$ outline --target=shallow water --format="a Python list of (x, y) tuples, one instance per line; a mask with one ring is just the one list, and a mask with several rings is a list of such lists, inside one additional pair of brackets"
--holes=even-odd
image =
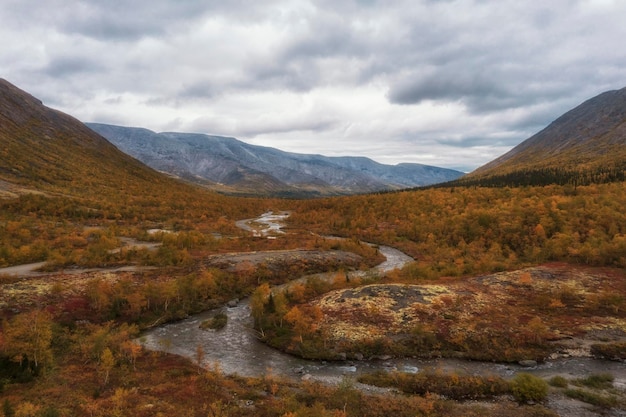
[[(198, 346), (201, 346), (204, 353), (204, 363), (208, 365), (218, 364), (225, 373), (246, 376), (261, 376), (269, 370), (275, 374), (290, 375), (301, 373), (323, 376), (340, 376), (345, 373), (353, 373), (362, 366), (351, 365), (346, 363), (309, 361), (283, 353), (260, 342), (254, 329), (248, 299), (242, 301), (235, 307), (226, 307), (201, 313), (181, 321), (163, 325), (145, 332), (141, 338), (142, 344), (148, 349), (168, 352), (195, 359)], [(400, 266), (413, 259), (401, 252), (389, 247), (378, 248), (388, 260), (375, 267), (375, 271), (387, 271)], [(221, 311), (228, 316), (227, 325), (219, 331), (199, 329), (200, 323)]]
[[(275, 375), (295, 377), (308, 373), (314, 379), (324, 379), (347, 376), (353, 376), (377, 370), (395, 370), (413, 373), (426, 369), (437, 369), (475, 375), (497, 375), (510, 378), (519, 372), (528, 372), (541, 376), (563, 375), (568, 378), (582, 377), (599, 372), (611, 372), (616, 378), (616, 385), (626, 386), (626, 365), (620, 362), (604, 361), (587, 358), (569, 358), (550, 361), (528, 369), (514, 364), (504, 364), (443, 358), (437, 359), (398, 359), (367, 361), (311, 361), (295, 357), (271, 348), (257, 340), (247, 301), (243, 301), (235, 308), (226, 308), (202, 313), (182, 321), (161, 326), (144, 333), (141, 339), (144, 346), (149, 349), (169, 352), (194, 359), (199, 345), (204, 351), (204, 364), (208, 366), (218, 365), (221, 370), (227, 374), (236, 374), (244, 376), (262, 376), (269, 372)], [(229, 318), (225, 328), (218, 331), (202, 330), (198, 327), (202, 321), (212, 316), (219, 311), (225, 312)]]
[(289, 212), (284, 212), (276, 213), (269, 211), (257, 218), (240, 220), (236, 222), (236, 226), (244, 230), (251, 232), (255, 237), (266, 236), (285, 233), (280, 230), (283, 226), (282, 221), (289, 217)]

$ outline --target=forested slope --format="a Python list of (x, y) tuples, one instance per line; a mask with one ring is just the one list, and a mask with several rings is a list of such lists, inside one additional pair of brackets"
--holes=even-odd
[(505, 154), (479, 168), (462, 178), (458, 183), (467, 185), (510, 186), (557, 184), (571, 184), (575, 185), (624, 181), (626, 177), (626, 88), (620, 90), (608, 91), (588, 100), (561, 116), (544, 129), (526, 140)]
[(450, 275), (454, 276), (490, 272), (555, 260), (597, 265), (626, 266), (626, 215), (622, 209), (626, 204), (626, 182), (575, 187), (571, 186), (519, 187), (514, 188), (462, 187), (361, 196), (294, 203), (296, 208), (290, 221), (295, 225), (324, 234), (329, 233), (357, 237), (366, 241), (386, 244), (400, 248), (418, 260), (415, 273), (427, 277)]

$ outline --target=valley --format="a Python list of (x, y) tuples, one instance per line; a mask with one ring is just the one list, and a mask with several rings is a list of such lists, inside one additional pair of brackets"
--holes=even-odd
[[(368, 271), (358, 270), (338, 273), (351, 288), (330, 291), (311, 301), (320, 305), (325, 317), (320, 320), (320, 335), (330, 347), (342, 346), (345, 352), (314, 360), (301, 358), (297, 351), (286, 353), (265, 344), (255, 329), (249, 298), (231, 301), (216, 309), (207, 311), (167, 324), (154, 323), (136, 339), (145, 349), (182, 356), (210, 370), (217, 369), (225, 374), (251, 378), (274, 378), (335, 386), (340, 386), (348, 381), (365, 394), (384, 391), (357, 381), (379, 372), (412, 374), (434, 372), (453, 375), (494, 376), (509, 380), (521, 373), (548, 380), (556, 377), (579, 380), (595, 375), (611, 373), (614, 387), (626, 387), (626, 367), (622, 361), (610, 361), (594, 358), (590, 347), (597, 344), (624, 343), (626, 339), (625, 326), (618, 315), (605, 311), (593, 317), (575, 311), (587, 292), (581, 288), (588, 286), (597, 295), (611, 291), (624, 292), (621, 288), (602, 289), (602, 282), (624, 286), (624, 272), (574, 268), (566, 265), (549, 265), (459, 281), (441, 281), (435, 284), (377, 284), (386, 274), (406, 267), (413, 259), (391, 247), (379, 246), (385, 260)], [(20, 267), (4, 268), (3, 300), (1, 306), (6, 309), (24, 308), (59, 299), (59, 293), (70, 289), (74, 296), (88, 293), (95, 283), (114, 285), (153, 268), (130, 266), (116, 268), (32, 273), (12, 282), (10, 278)], [(436, 329), (450, 331), (435, 315), (472, 332), (480, 327), (492, 330), (504, 328), (507, 333), (490, 335), (491, 340), (476, 340), (480, 349), (521, 336), (525, 339), (545, 338), (549, 345), (555, 343), (553, 353), (545, 352), (529, 361), (500, 352), (491, 357), (465, 359), (457, 352), (429, 351), (434, 336), (424, 333)], [(320, 261), (357, 266), (349, 252), (292, 250), (231, 252), (204, 258), (207, 265), (234, 272), (279, 264)], [(398, 332), (392, 321), (423, 324), (421, 336), (414, 332), (412, 338), (422, 338), (424, 343), (413, 353), (395, 351), (392, 344), (373, 354), (364, 355), (368, 339), (398, 340), (398, 335), (379, 331)], [(236, 222), (239, 228), (254, 236), (286, 234), (281, 229), (289, 225), (289, 213), (274, 215), (268, 212), (259, 217)], [(515, 291), (536, 293), (537, 301), (526, 300), (544, 320), (528, 330), (511, 321), (511, 315), (529, 316), (521, 307), (511, 302), (525, 297)], [(583, 405), (556, 392), (551, 394), (547, 401), (556, 411), (579, 416), (597, 415)], [(321, 274), (290, 277), (288, 282), (275, 287), (274, 293), (322, 281), (337, 284), (337, 270)], [(224, 313), (228, 321), (223, 329), (205, 331), (200, 324)], [(554, 314), (558, 309), (571, 316), (588, 317), (573, 323)], [(124, 240), (125, 247), (144, 248), (147, 242)], [(603, 308), (601, 299), (589, 299), (594, 308)], [(407, 314), (410, 310), (420, 315), (409, 319)], [(347, 340), (359, 347), (351, 352)], [(343, 239), (330, 237), (325, 239), (335, 243)], [(540, 308), (547, 309), (544, 316), (538, 312)], [(341, 325), (341, 318), (353, 320)], [(392, 312), (400, 316), (393, 319), (388, 315)], [(459, 313), (470, 321), (464, 322)]]
[[(623, 363), (593, 359), (590, 347), (593, 343), (626, 342), (625, 324), (619, 321), (595, 322), (592, 339), (575, 339), (572, 328), (562, 327), (554, 340), (559, 342), (559, 349), (532, 366), (508, 363), (469, 361), (450, 358), (442, 359), (411, 359), (385, 354), (369, 359), (359, 353), (348, 360), (306, 361), (267, 347), (258, 340), (259, 336), (253, 329), (249, 300), (245, 299), (212, 311), (205, 312), (177, 323), (167, 324), (143, 333), (140, 339), (143, 345), (154, 350), (162, 350), (194, 359), (198, 345), (205, 351), (204, 363), (208, 366), (216, 365), (227, 373), (248, 376), (261, 376), (271, 369), (273, 373), (287, 377), (302, 377), (306, 379), (324, 380), (381, 369), (415, 372), (419, 369), (436, 368), (451, 372), (488, 375), (493, 374), (511, 377), (517, 372), (533, 372), (548, 378), (557, 375), (584, 377), (596, 372), (609, 371), (616, 376), (616, 384), (626, 387), (626, 367)], [(564, 265), (557, 265), (480, 278), (481, 284), (488, 280), (489, 286), (482, 289), (472, 288), (477, 297), (510, 304), (506, 297), (516, 298), (511, 289), (521, 286), (528, 290), (534, 285), (554, 294), (564, 290), (562, 286), (547, 287), (547, 281), (533, 283), (533, 279), (562, 280), (559, 274), (569, 276), (565, 287), (584, 284), (589, 278), (595, 281), (607, 279), (598, 272), (572, 270)], [(345, 294), (354, 290), (331, 291), (318, 301), (329, 309), (340, 308), (344, 313), (352, 314), (344, 298), (351, 298), (365, 305), (369, 297), (379, 309), (384, 304), (383, 297), (391, 298), (394, 304), (407, 304), (412, 297), (410, 293), (414, 290), (423, 304), (442, 303), (432, 297), (448, 297), (446, 303), (452, 303), (451, 298), (469, 293), (465, 287), (459, 289), (459, 282), (435, 285), (429, 293), (428, 286), (390, 285), (373, 285), (357, 288), (368, 295), (363, 298)], [(411, 258), (391, 248), (379, 247), (386, 260), (372, 269), (371, 274), (379, 275), (407, 265)], [(226, 328), (210, 333), (201, 329), (200, 323), (222, 312), (228, 316)], [(335, 272), (322, 275), (303, 276), (278, 287), (279, 292), (295, 282), (323, 279), (333, 280)], [(354, 340), (358, 335), (358, 322), (349, 325), (351, 331), (342, 333)], [(501, 317), (494, 320), (507, 327), (511, 334), (521, 332)], [(376, 317), (372, 306), (366, 306), (370, 311), (370, 321), (374, 324), (385, 322), (384, 318)], [(466, 307), (485, 308), (474, 301), (463, 300)], [(486, 317), (490, 314), (465, 310), (465, 314)], [(362, 276), (368, 272), (354, 271), (346, 278)], [(457, 320), (459, 327), (476, 325)], [(366, 333), (371, 334), (381, 327), (374, 325)], [(328, 344), (337, 345), (337, 342), (326, 336)], [(327, 314), (330, 318), (342, 316), (336, 312)], [(498, 295), (491, 291), (500, 286)], [(451, 314), (452, 310), (443, 310), (443, 314)], [(392, 307), (384, 312), (398, 309)], [(400, 291), (389, 291), (395, 287)], [(584, 291), (576, 291), (579, 296)]]
[[(209, 191), (206, 186), (160, 173), (124, 153), (76, 119), (44, 106), (40, 101), (3, 80), (0, 84), (0, 219), (0, 403), (3, 415), (62, 416), (334, 416), (621, 416), (626, 408), (626, 185), (619, 175), (624, 137), (618, 129), (621, 105), (605, 96), (576, 112), (599, 112), (574, 119), (577, 123), (607, 123), (604, 127), (573, 128), (561, 119), (559, 131), (602, 132), (574, 143), (563, 139), (560, 156), (548, 161), (556, 176), (570, 169), (586, 143), (596, 143), (600, 154), (589, 167), (546, 183), (543, 161), (531, 166), (504, 164), (487, 176), (425, 188), (308, 199), (267, 191), (278, 184), (269, 178), (259, 196), (249, 196), (261, 174), (246, 171), (236, 197)], [(528, 183), (497, 183), (498, 175), (529, 178)], [(364, 169), (363, 161), (341, 160)], [(610, 173), (597, 168), (609, 162)]]

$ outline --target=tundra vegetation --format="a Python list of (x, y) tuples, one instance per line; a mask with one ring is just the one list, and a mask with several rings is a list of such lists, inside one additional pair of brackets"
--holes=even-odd
[[(509, 381), (454, 375), (376, 375), (382, 385), (407, 390), (408, 395), (365, 393), (349, 380), (337, 386), (289, 381), (269, 373), (261, 379), (226, 376), (214, 367), (199, 368), (197, 363), (161, 353), (144, 351), (135, 340), (140, 330), (251, 295), (255, 324), (269, 344), (306, 357), (401, 355), (451, 355), (496, 361), (543, 360), (565, 339), (599, 334), (591, 351), (599, 356), (624, 359), (626, 241), (625, 183), (595, 185), (504, 188), (460, 187), (302, 201), (230, 198), (203, 192), (165, 188), (128, 200), (111, 193), (101, 196), (95, 192), (79, 199), (57, 194), (24, 194), (0, 200), (0, 266), (45, 261), (48, 274), (19, 277), (3, 276), (1, 302), (3, 322), (0, 343), (1, 394), (3, 415), (64, 416), (156, 415), (355, 416), (403, 415), (438, 416), (473, 415), (548, 416), (557, 415), (543, 406), (524, 403), (543, 399), (544, 385), (534, 380)], [(291, 209), (287, 233), (274, 239), (254, 238), (234, 226), (235, 220), (252, 217), (269, 209)], [(359, 256), (346, 261), (343, 257), (276, 259), (211, 265), (211, 256), (240, 252), (295, 250), (301, 251), (350, 252)], [(601, 382), (568, 382), (567, 388), (549, 388), (602, 407), (623, 407), (622, 392)], [(365, 242), (395, 246), (416, 259), (401, 271), (349, 279), (345, 272), (378, 264), (381, 255)], [(332, 280), (320, 279), (273, 288), (305, 273), (334, 271)], [(130, 266), (136, 269), (71, 272), (73, 268)], [(123, 245), (127, 238), (159, 244), (152, 248)], [(497, 397), (495, 405), (464, 401)], [(348, 239), (330, 240), (319, 237), (333, 234)]]

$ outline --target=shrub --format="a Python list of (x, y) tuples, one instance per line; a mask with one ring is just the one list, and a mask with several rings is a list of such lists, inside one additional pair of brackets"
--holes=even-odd
[(548, 382), (550, 386), (561, 388), (566, 388), (568, 385), (568, 380), (565, 378), (561, 376), (553, 376)]
[(60, 417), (61, 414), (60, 413), (55, 407), (51, 406), (45, 409), (40, 413), (40, 417)]
[(527, 373), (520, 373), (515, 376), (511, 382), (511, 390), (514, 397), (519, 403), (538, 402), (543, 400), (546, 398), (548, 391), (548, 384), (542, 379)]
[(622, 360), (626, 359), (626, 342), (610, 342), (612, 343), (594, 344), (591, 347), (591, 352), (594, 357), (605, 358), (611, 360)]
[(14, 417), (15, 415), (15, 410), (11, 403), (10, 403), (8, 399), (5, 399), (2, 406), (3, 415), (6, 417)]
[(223, 313), (218, 313), (213, 317), (202, 322), (199, 327), (203, 330), (211, 329), (215, 330), (219, 330), (225, 327), (227, 323), (227, 315)]

